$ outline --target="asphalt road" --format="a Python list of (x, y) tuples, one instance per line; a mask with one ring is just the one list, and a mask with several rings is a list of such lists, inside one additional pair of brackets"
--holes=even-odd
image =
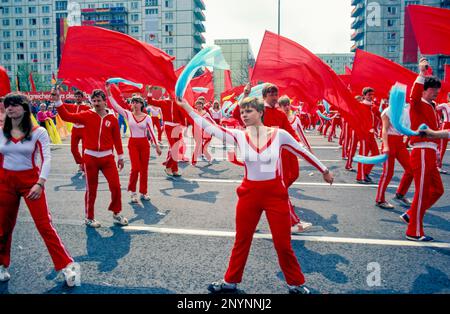
[[(72, 294), (126, 294), (130, 293), (161, 294), (186, 293), (205, 294), (208, 283), (223, 277), (233, 243), (235, 205), (237, 200), (235, 190), (242, 178), (243, 169), (225, 161), (221, 143), (213, 141), (214, 154), (218, 160), (210, 166), (200, 160), (197, 167), (181, 163), (183, 177), (175, 180), (165, 177), (161, 163), (165, 156), (166, 146), (161, 157), (151, 159), (149, 170), (149, 192), (152, 198), (151, 202), (131, 205), (126, 190), (130, 165), (128, 161), (120, 174), (123, 202), (123, 214), (130, 219), (130, 228), (113, 227), (111, 213), (107, 211), (110, 196), (105, 179), (101, 176), (96, 206), (96, 218), (103, 224), (99, 230), (89, 229), (83, 225), (84, 211), (84, 179), (77, 174), (67, 141), (62, 146), (52, 146), (52, 170), (46, 189), (54, 224), (68, 250), (81, 267), (81, 286), (68, 290), (53, 270), (49, 255), (31, 219), (27, 208), (22, 204), (13, 238), (11, 281), (0, 284), (0, 293)], [(301, 160), (301, 176), (290, 190), (290, 195), (300, 217), (314, 225), (310, 232), (293, 237), (292, 244), (312, 292), (321, 294), (426, 293), (450, 293), (450, 196), (448, 191), (425, 216), (425, 231), (437, 240), (433, 245), (417, 246), (404, 238), (405, 226), (398, 216), (406, 209), (396, 203), (395, 210), (382, 210), (374, 206), (376, 187), (355, 184), (355, 173), (346, 171), (336, 143), (329, 143), (314, 133), (308, 133), (314, 151), (336, 175), (335, 185), (331, 186), (321, 183), (321, 174)], [(280, 270), (267, 223), (263, 215), (253, 242), (242, 283), (239, 287), (244, 293), (286, 293), (287, 289)], [(401, 167), (397, 165), (396, 172), (387, 193), (388, 199), (392, 199), (401, 174)], [(450, 185), (450, 175), (442, 175), (446, 191)], [(374, 170), (374, 178), (378, 180), (381, 169), (378, 165)], [(450, 157), (447, 153), (444, 166), (450, 170)], [(408, 196), (412, 197), (413, 186)]]

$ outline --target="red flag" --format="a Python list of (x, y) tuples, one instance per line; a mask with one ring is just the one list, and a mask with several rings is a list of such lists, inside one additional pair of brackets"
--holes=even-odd
[(1, 66), (0, 67), (0, 96), (3, 96), (11, 92), (10, 82), (7, 73), (6, 69)]
[(37, 91), (36, 88), (33, 78), (32, 73), (31, 71), (29, 74), (29, 80), (31, 88), (32, 93), (33, 92), (36, 92)]
[(445, 9), (419, 5), (408, 5), (407, 9), (414, 32), (416, 38), (420, 49), (421, 54), (428, 55), (434, 55), (439, 54), (450, 55), (450, 9)]
[(208, 88), (207, 92), (196, 94), (197, 98), (201, 96), (205, 97), (207, 101), (213, 101), (214, 99), (214, 89), (213, 76), (211, 72), (206, 68), (205, 67), (205, 72), (201, 75), (197, 77), (192, 79), (190, 83), (191, 88), (194, 87), (201, 87)]
[(170, 92), (174, 90), (176, 79), (172, 64), (173, 58), (159, 49), (121, 33), (97, 27), (85, 26), (71, 26), (68, 31), (60, 66), (58, 76), (69, 82), (79, 80), (88, 79), (103, 84), (108, 78), (119, 77), (136, 82), (151, 85), (162, 86)]
[(347, 66), (345, 66), (345, 73), (343, 74), (347, 75), (351, 75), (352, 71), (352, 69), (351, 69)]
[[(359, 49), (356, 51), (351, 78), (351, 87), (354, 94), (361, 94), (362, 88), (369, 86), (375, 88), (375, 93), (378, 98), (388, 98), (390, 90), (395, 83), (399, 82), (407, 86), (407, 95), (409, 95), (412, 87), (418, 75), (418, 74), (392, 61), (377, 55)], [(442, 81), (442, 87), (439, 95), (437, 101), (444, 99), (446, 91), (448, 90), (449, 86)]]
[(362, 139), (366, 136), (370, 128), (371, 121), (369, 116), (364, 111), (359, 110), (359, 106), (342, 81), (331, 68), (315, 55), (297, 43), (288, 39), (270, 32), (266, 31), (257, 59), (254, 69), (252, 80), (260, 80), (273, 83), (278, 85), (282, 93), (284, 92), (292, 97), (295, 96), (303, 101), (310, 103), (317, 103), (318, 100), (326, 99), (329, 103), (337, 107), (343, 117), (358, 134)]
[[(234, 102), (237, 97), (241, 94), (242, 94), (245, 87), (245, 85), (241, 85), (232, 88), (228, 90), (226, 90), (221, 93), (220, 100), (222, 103), (227, 100), (230, 101)], [(225, 99), (224, 101), (224, 98), (228, 98), (230, 99)]]
[(233, 88), (232, 83), (231, 74), (231, 70), (224, 70), (224, 90), (228, 90), (232, 88)]

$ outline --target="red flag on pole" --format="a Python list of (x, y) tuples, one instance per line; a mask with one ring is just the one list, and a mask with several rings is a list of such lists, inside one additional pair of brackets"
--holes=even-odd
[(0, 67), (0, 96), (3, 96), (11, 92), (10, 82), (7, 73), (6, 69), (1, 66)]
[(36, 92), (36, 88), (35, 83), (33, 79), (32, 72), (30, 72), (29, 75), (29, 80), (31, 88), (32, 93), (33, 92)]
[(228, 90), (232, 88), (233, 88), (232, 83), (231, 74), (231, 70), (224, 70), (224, 90)]
[(416, 39), (420, 49), (421, 54), (428, 55), (434, 55), (439, 54), (450, 55), (450, 10), (446, 9), (420, 5), (408, 5), (406, 11), (409, 16)]
[(333, 70), (318, 57), (297, 43), (288, 39), (270, 32), (266, 31), (257, 59), (254, 69), (252, 81), (259, 80), (267, 82), (271, 82), (279, 86), (280, 90), (286, 90), (291, 97), (296, 96), (303, 101), (316, 104), (318, 100), (326, 99), (330, 104), (334, 105), (344, 118), (358, 134), (360, 138), (365, 138), (371, 127), (371, 121), (370, 116), (363, 111), (359, 110), (359, 105), (350, 93), (342, 81)]
[(177, 79), (175, 75), (172, 62), (174, 58), (170, 56), (161, 50), (143, 42), (137, 40), (125, 34), (98, 27), (84, 26), (71, 26), (68, 30), (59, 70), (58, 77), (70, 82), (75, 80), (88, 78), (102, 84), (109, 78), (119, 77), (139, 83), (164, 87), (169, 93), (173, 91)]

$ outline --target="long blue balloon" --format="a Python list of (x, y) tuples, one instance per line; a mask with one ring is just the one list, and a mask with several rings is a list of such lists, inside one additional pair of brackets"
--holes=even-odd
[(226, 117), (228, 118), (231, 117), (232, 113), (236, 107), (237, 106), (237, 102), (235, 103), (230, 102), (232, 101), (228, 101), (224, 103), (222, 107), (222, 114)]
[(197, 71), (202, 67), (212, 67), (218, 69), (226, 70), (230, 68), (225, 59), (223, 55), (220, 47), (216, 46), (210, 46), (203, 49), (196, 55), (191, 60), (186, 66), (179, 77), (176, 83), (175, 90), (176, 97), (183, 98), (184, 94), (189, 83)]
[(333, 119), (331, 118), (330, 118), (324, 115), (319, 111), (321, 110), (317, 110), (316, 113), (323, 119), (328, 121)]
[[(405, 104), (406, 96), (406, 85), (401, 84), (397, 82), (392, 88), (390, 93), (389, 104), (390, 121), (394, 128), (399, 132), (404, 135), (411, 136), (415, 136), (419, 135), (419, 132), (413, 131), (409, 127), (405, 126), (402, 117), (404, 113)], [(423, 123), (419, 128), (420, 130), (424, 130), (429, 127)]]
[(328, 113), (330, 112), (330, 105), (324, 98), (323, 100), (323, 104), (325, 108), (327, 114)]
[(121, 78), (115, 77), (117, 78), (111, 78), (106, 81), (107, 83), (114, 84), (123, 83), (129, 85), (134, 86), (142, 90), (143, 84), (139, 83), (137, 83)]
[(355, 155), (353, 159), (354, 162), (365, 164), (374, 164), (383, 163), (388, 159), (388, 155), (386, 154), (380, 154), (382, 155), (370, 156), (365, 156)]

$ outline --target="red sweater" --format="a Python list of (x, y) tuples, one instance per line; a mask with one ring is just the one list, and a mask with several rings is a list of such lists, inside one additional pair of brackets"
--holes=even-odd
[(85, 134), (84, 143), (85, 149), (99, 152), (112, 150), (114, 146), (119, 156), (123, 155), (123, 150), (118, 123), (117, 119), (112, 112), (108, 111), (108, 114), (102, 118), (99, 114), (92, 110), (85, 111), (78, 113), (70, 113), (65, 106), (57, 106), (57, 110), (62, 119), (69, 122), (81, 124), (85, 126)]
[[(87, 105), (83, 104), (79, 105), (73, 104), (64, 104), (64, 105), (68, 112), (73, 113), (77, 113), (89, 110), (91, 110), (91, 107)], [(84, 126), (80, 124), (74, 124), (74, 127), (77, 128), (84, 128)]]
[[(426, 102), (422, 97), (424, 89), (424, 76), (419, 76), (416, 80), (411, 91), (410, 108), (411, 129), (414, 130), (418, 129), (421, 124), (425, 123), (430, 129), (435, 130), (439, 130), (438, 121), (435, 108), (436, 106), (435, 102), (430, 103)], [(433, 142), (437, 144), (439, 143), (440, 139), (432, 139), (424, 137), (416, 136), (411, 136), (410, 143), (412, 144), (420, 142)]]
[(165, 122), (174, 123), (184, 125), (186, 125), (186, 116), (175, 102), (171, 100), (158, 100), (154, 99), (151, 97), (147, 97), (147, 103), (150, 105), (161, 108), (164, 121)]

